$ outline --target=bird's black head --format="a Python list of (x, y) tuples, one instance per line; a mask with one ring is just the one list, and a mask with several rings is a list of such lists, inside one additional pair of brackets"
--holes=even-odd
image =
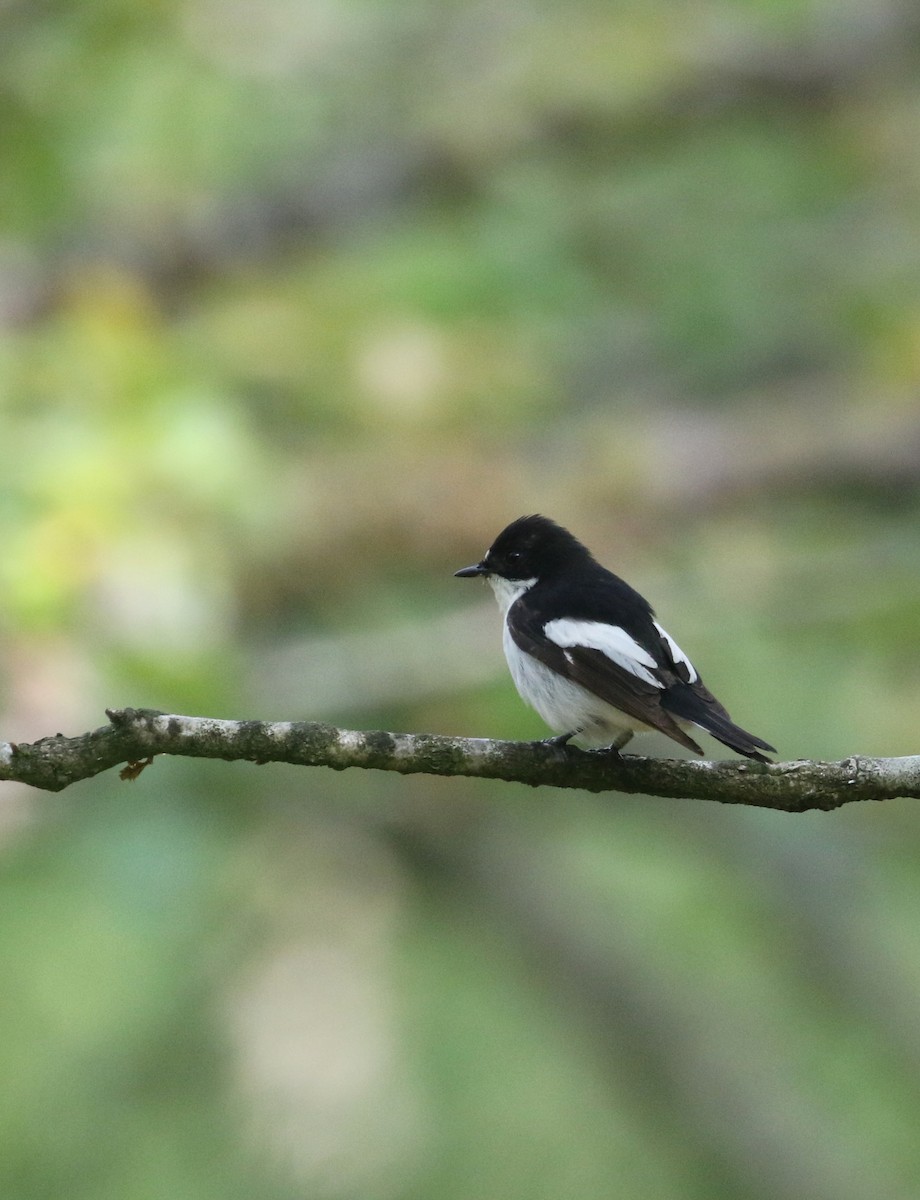
[(548, 518), (538, 515), (519, 517), (500, 533), (480, 563), (457, 571), (456, 576), (465, 577), (497, 575), (509, 580), (543, 580), (583, 562), (593, 562), (591, 554), (571, 533)]

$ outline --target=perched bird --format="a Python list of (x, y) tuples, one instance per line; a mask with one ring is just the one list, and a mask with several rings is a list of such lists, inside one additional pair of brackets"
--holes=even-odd
[(620, 750), (636, 732), (660, 731), (699, 755), (704, 751), (685, 730), (694, 724), (739, 754), (768, 763), (763, 751), (775, 751), (771, 745), (734, 724), (726, 710), (705, 687), (690, 660), (657, 621), (649, 603), (628, 584), (599, 564), (587, 548), (565, 529), (544, 516), (532, 515), (514, 521), (500, 533), (480, 563), (456, 571), (457, 577), (485, 577), (491, 585), (504, 618), (503, 647), (518, 693), (559, 736), (546, 740), (561, 745), (577, 735), (584, 744)]

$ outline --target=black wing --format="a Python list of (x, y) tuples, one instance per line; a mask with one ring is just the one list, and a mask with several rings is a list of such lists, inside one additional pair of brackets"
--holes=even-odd
[(662, 707), (662, 696), (664, 689), (619, 665), (601, 650), (581, 646), (561, 647), (544, 635), (542, 621), (527, 604), (525, 595), (515, 603), (508, 615), (509, 630), (517, 646), (557, 673), (575, 682), (615, 709), (644, 724), (665, 734), (697, 754), (703, 754), (702, 748), (682, 730), (672, 715)]

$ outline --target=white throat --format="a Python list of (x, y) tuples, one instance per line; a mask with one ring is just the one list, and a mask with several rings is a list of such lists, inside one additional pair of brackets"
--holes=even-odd
[(537, 582), (536, 578), (521, 580), (509, 580), (497, 575), (488, 575), (488, 581), (493, 590), (500, 609), (503, 616), (505, 616), (513, 603)]

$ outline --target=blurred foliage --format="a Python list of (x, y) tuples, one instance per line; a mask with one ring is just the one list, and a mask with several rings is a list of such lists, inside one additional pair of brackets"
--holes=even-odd
[[(794, 758), (914, 752), (920, 713), (920, 148), (920, 17), (904, 0), (859, 7), (792, 0), (484, 5), (473, 0), (8, 2), (0, 67), (0, 698), (4, 739), (84, 730), (116, 704), (508, 736), (542, 736), (505, 677), (492, 601), (451, 577), (514, 515), (541, 510), (566, 523), (647, 595), (738, 718)], [(918, 1193), (920, 824), (907, 802), (802, 819), (637, 798), (564, 796), (482, 784), (161, 761), (131, 786), (100, 778), (52, 800), (6, 785), (1, 866), (0, 1191), (7, 1197), (291, 1197), (720, 1200), (912, 1200)]]

